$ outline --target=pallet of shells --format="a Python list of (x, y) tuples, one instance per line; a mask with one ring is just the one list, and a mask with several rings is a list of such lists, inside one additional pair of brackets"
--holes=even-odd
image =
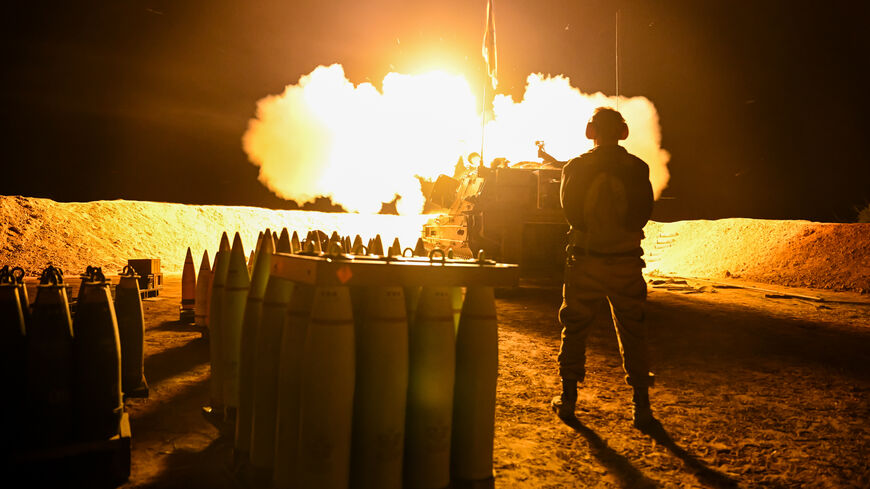
[(482, 255), (470, 260), (452, 258), (451, 250), (426, 249), (420, 240), (416, 247), (403, 249), (396, 239), (385, 251), (379, 235), (363, 245), (362, 240), (314, 231), (302, 239), (284, 229), (281, 234), (264, 231), (248, 261), (237, 234), (231, 245), (225, 232), (211, 272), (206, 318), (211, 346), (211, 399), (203, 414), (234, 441), (234, 462), (246, 469), (236, 471), (260, 483), (272, 483), (274, 487), (445, 487), (452, 483), (491, 486), (498, 343), (494, 288), (517, 286), (518, 266), (493, 262)]
[[(21, 269), (0, 269), (0, 323), (3, 329), (2, 354), (8, 399), (3, 405), (4, 449), (17, 480), (25, 480), (34, 487), (56, 483), (95, 486), (118, 485), (128, 478), (130, 467), (130, 424), (122, 403), (124, 372), (122, 368), (119, 324), (129, 319), (115, 314), (126, 309), (125, 300), (141, 301), (137, 289), (126, 295), (120, 290), (114, 299), (109, 282), (100, 268), (89, 267), (82, 276), (74, 319), (70, 312), (68, 290), (60, 270), (50, 266), (42, 272), (34, 301), (30, 304)], [(138, 369), (135, 387), (141, 387), (145, 378)], [(136, 327), (141, 328), (143, 323), (136, 321)]]

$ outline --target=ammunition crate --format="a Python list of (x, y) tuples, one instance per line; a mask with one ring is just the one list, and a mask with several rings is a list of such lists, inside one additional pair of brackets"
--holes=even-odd
[(139, 277), (139, 283), (140, 293), (143, 298), (154, 297), (158, 295), (160, 290), (163, 286), (163, 275), (160, 271), (160, 259), (128, 259), (128, 265), (134, 269)]
[(160, 273), (160, 259), (128, 259), (127, 264), (135, 269), (136, 273), (141, 276), (146, 276), (152, 274), (156, 274)]

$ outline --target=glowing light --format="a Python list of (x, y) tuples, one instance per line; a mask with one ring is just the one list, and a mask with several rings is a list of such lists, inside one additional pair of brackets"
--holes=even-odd
[[(616, 107), (616, 99), (600, 93), (586, 94), (571, 86), (569, 78), (561, 76), (549, 77), (533, 73), (528, 79), (523, 101), (515, 102), (510, 96), (496, 95), (493, 103), (495, 116), (493, 121), (487, 123), (486, 134), (488, 158), (504, 155), (512, 161), (537, 161), (537, 150), (534, 141), (545, 141), (547, 152), (558, 159), (566, 160), (590, 150), (593, 143), (584, 137), (585, 127), (595, 108), (602, 106)], [(670, 155), (660, 147), (660, 131), (658, 115), (653, 104), (644, 97), (619, 98), (619, 108), (630, 129), (629, 137), (622, 144), (632, 153), (644, 160), (650, 167), (650, 178), (657, 198), (668, 183), (669, 176), (667, 165)]]
[[(385, 77), (381, 91), (368, 82), (356, 85), (348, 81), (340, 64), (319, 67), (292, 85), (288, 85), (280, 96), (269, 96), (259, 101), (256, 114), (242, 140), (250, 160), (260, 167), (259, 179), (280, 197), (304, 202), (325, 194), (352, 211), (373, 213), (399, 193), (398, 210), (404, 214), (419, 214), (423, 200), (416, 176), (433, 179), (441, 173), (450, 174), (458, 157), (480, 150), (481, 130), (478, 101), (464, 77), (439, 71), (413, 75), (390, 73)], [(515, 162), (526, 160), (537, 161), (535, 140), (546, 141), (548, 153), (564, 160), (586, 151), (591, 144), (582, 134), (593, 109), (600, 105), (615, 105), (615, 100), (601, 94), (587, 95), (572, 87), (568, 78), (530, 75), (523, 100), (515, 103), (509, 96), (497, 95), (494, 102), (495, 119), (486, 125), (486, 160), (501, 156)], [(668, 154), (661, 149), (657, 114), (651, 102), (643, 97), (620, 98), (620, 108), (632, 131), (625, 146), (650, 164), (653, 185), (657, 196), (666, 184)]]

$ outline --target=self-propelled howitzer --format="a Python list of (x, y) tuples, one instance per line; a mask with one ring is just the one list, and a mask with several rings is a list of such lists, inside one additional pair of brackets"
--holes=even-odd
[(560, 278), (565, 256), (567, 225), (560, 204), (559, 193), (561, 177), (561, 164), (545, 153), (539, 143), (539, 154), (545, 162), (522, 162), (511, 165), (504, 159), (497, 159), (488, 167), (481, 166), (453, 176), (442, 175), (435, 181), (427, 195), (425, 212), (443, 212), (424, 224), (423, 239), (428, 248), (452, 249), (458, 258), (476, 256), (479, 250), (484, 250), (486, 256), (500, 262), (519, 264), (521, 276), (529, 278)]

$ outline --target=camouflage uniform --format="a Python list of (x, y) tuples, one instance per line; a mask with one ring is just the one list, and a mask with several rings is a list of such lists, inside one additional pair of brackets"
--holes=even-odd
[(641, 273), (644, 264), (640, 242), (643, 237), (643, 228), (651, 213), (653, 199), (648, 166), (617, 144), (595, 148), (568, 163), (563, 170), (561, 197), (566, 217), (571, 225), (562, 305), (559, 311), (559, 320), (563, 326), (561, 349), (558, 357), (561, 378), (578, 382), (585, 378), (585, 349), (589, 328), (605, 302), (609, 304), (620, 347), (627, 383), (642, 388), (652, 384), (654, 377), (649, 371), (646, 327), (644, 320), (647, 289)]
[(639, 387), (652, 385), (653, 378), (649, 370), (647, 347), (647, 330), (644, 320), (644, 310), (647, 288), (641, 273), (644, 263), (640, 257), (612, 257), (577, 256), (569, 257), (565, 272), (565, 283), (563, 287), (563, 302), (559, 312), (559, 318), (562, 325), (562, 342), (558, 358), (561, 378), (584, 381), (586, 340), (591, 325), (604, 304), (608, 302), (615, 328), (628, 384)]

